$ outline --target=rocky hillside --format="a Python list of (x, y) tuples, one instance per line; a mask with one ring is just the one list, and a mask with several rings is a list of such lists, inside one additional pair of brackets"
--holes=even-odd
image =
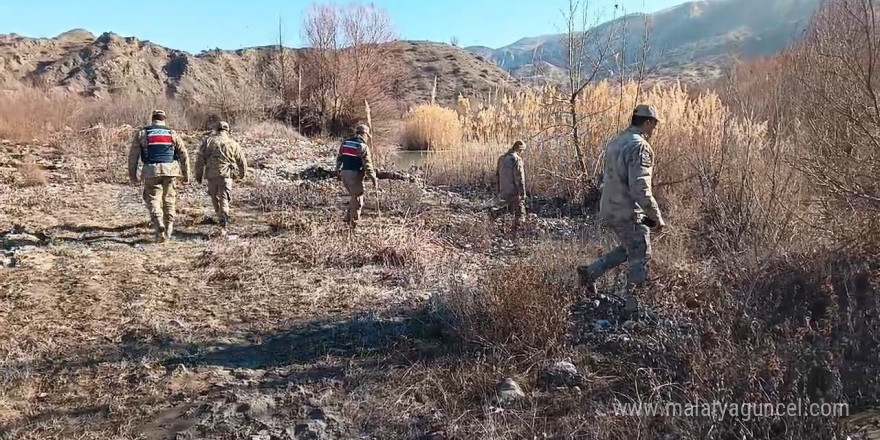
[[(815, 12), (821, 0), (776, 0), (769, 2), (762, 0), (704, 0), (689, 2), (651, 14), (632, 14), (601, 24), (591, 31), (596, 41), (608, 41), (608, 34), (618, 35), (614, 39), (618, 48), (622, 46), (622, 29), (626, 29), (626, 63), (634, 63), (639, 59), (647, 24), (650, 38), (650, 66), (663, 75), (690, 78), (702, 78), (715, 75), (734, 56), (749, 58), (777, 53), (799, 37), (804, 27)], [(479, 46), (466, 48), (477, 56), (494, 62), (518, 77), (538, 75), (558, 76), (567, 64), (563, 35), (556, 34), (522, 39), (510, 45), (496, 49)], [(602, 74), (609, 75), (614, 67), (609, 66)]]
[[(30, 38), (13, 34), (0, 36), (0, 87), (7, 89), (35, 86), (72, 92), (80, 95), (100, 98), (121, 94), (133, 94), (151, 97), (164, 96), (171, 98), (185, 97), (201, 103), (225, 90), (253, 90), (258, 84), (256, 73), (266, 70), (261, 68), (270, 49), (264, 48), (249, 48), (233, 51), (212, 51), (194, 55), (130, 37), (107, 33), (96, 37), (85, 30), (73, 30), (52, 38)], [(403, 99), (407, 104), (429, 99), (435, 74), (438, 78), (438, 101), (453, 102), (461, 92), (466, 95), (489, 92), (510, 81), (510, 76), (491, 62), (480, 60), (468, 51), (445, 44), (424, 42), (394, 42), (391, 48), (405, 64), (406, 70)], [(293, 49), (299, 55), (300, 49)]]

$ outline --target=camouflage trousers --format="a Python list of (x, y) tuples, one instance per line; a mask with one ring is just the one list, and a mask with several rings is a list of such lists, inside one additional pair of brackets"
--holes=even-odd
[(512, 214), (514, 216), (514, 220), (517, 221), (526, 213), (524, 200), (520, 195), (515, 195), (505, 198), (503, 203), (491, 209), (490, 214), (493, 219), (508, 213)]
[(355, 225), (360, 220), (361, 214), (364, 204), (364, 186), (363, 181), (365, 176), (363, 172), (347, 170), (341, 170), (341, 178), (344, 186), (348, 192), (350, 197), (344, 219), (345, 222)]
[(231, 193), (233, 182), (232, 178), (226, 178), (220, 177), (207, 180), (207, 184), (208, 192), (211, 199), (214, 210), (221, 224), (225, 224), (229, 218)]
[(606, 272), (627, 262), (627, 284), (637, 286), (645, 284), (647, 276), (647, 266), (651, 256), (650, 229), (645, 225), (631, 221), (619, 221), (606, 223), (614, 232), (620, 244), (615, 248), (587, 267), (587, 271), (592, 279), (598, 279)]
[(164, 228), (168, 224), (173, 222), (176, 216), (176, 205), (177, 191), (175, 184), (177, 177), (163, 177), (144, 178), (143, 198), (149, 211), (151, 218), (156, 225)]

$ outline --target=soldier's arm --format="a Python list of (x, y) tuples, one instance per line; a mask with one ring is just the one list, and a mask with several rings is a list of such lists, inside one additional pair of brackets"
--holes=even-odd
[(340, 143), (336, 159), (336, 168), (335, 168), (337, 172), (341, 170), (343, 164), (342, 159), (343, 161), (342, 154), (342, 146), (344, 145), (344, 141), (343, 143)]
[(501, 156), (496, 162), (495, 182), (500, 192), (501, 178), (501, 174), (502, 162), (505, 156)]
[(134, 182), (137, 181), (137, 168), (141, 154), (141, 140), (143, 133), (142, 129), (141, 131), (136, 132), (131, 141), (128, 162), (128, 171), (130, 180)]
[(200, 144), (198, 150), (196, 154), (194, 175), (196, 182), (200, 183), (203, 179), (204, 173), (204, 169), (206, 164), (205, 159), (206, 151), (207, 139), (203, 139)]
[(652, 192), (653, 156), (653, 152), (650, 146), (646, 144), (641, 144), (631, 150), (632, 152), (628, 160), (628, 164), (629, 186), (632, 197), (645, 212), (645, 215), (650, 219), (658, 223), (662, 224), (663, 222), (660, 210)]
[(182, 174), (182, 181), (186, 183), (189, 182), (190, 172), (190, 164), (189, 157), (185, 142), (183, 140), (175, 131), (172, 135), (175, 151), (177, 152)]
[(518, 189), (520, 195), (525, 197), (525, 183), (524, 166), (523, 161), (520, 157), (519, 159), (515, 159), (515, 171), (514, 176), (515, 184)]
[(372, 156), (370, 148), (367, 144), (364, 144), (362, 153), (365, 175), (369, 178), (375, 182), (376, 178), (376, 173), (372, 161)]
[(238, 167), (239, 173), (239, 179), (243, 179), (246, 177), (248, 165), (247, 161), (242, 149), (238, 143), (235, 143), (236, 156), (236, 162)]

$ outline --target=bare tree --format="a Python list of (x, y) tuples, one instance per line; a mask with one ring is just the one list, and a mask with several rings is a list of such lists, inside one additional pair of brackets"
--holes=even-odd
[(331, 5), (313, 5), (304, 20), (303, 28), (304, 36), (310, 47), (310, 51), (306, 53), (306, 62), (309, 66), (312, 92), (310, 99), (322, 116), (330, 114), (334, 115), (337, 110), (338, 93), (339, 59), (340, 40), (339, 33), (338, 15), (335, 8)]
[(792, 69), (800, 89), (802, 122), (810, 136), (810, 156), (802, 166), (816, 182), (836, 201), (842, 203), (831, 208), (880, 211), (880, 186), (876, 178), (880, 170), (880, 42), (879, 8), (874, 0), (831, 0), (819, 12)]
[(594, 83), (613, 58), (616, 52), (614, 45), (617, 34), (615, 27), (619, 25), (614, 21), (603, 27), (599, 27), (600, 15), (593, 13), (590, 0), (569, 0), (568, 11), (562, 11), (566, 28), (562, 42), (566, 51), (567, 75), (567, 97), (571, 138), (580, 169), (584, 175), (589, 174), (581, 136), (580, 127), (583, 116), (579, 114), (578, 101), (581, 94), (590, 84)]
[(394, 64), (387, 44), (397, 39), (389, 17), (386, 11), (371, 5), (354, 3), (343, 7), (331, 4), (313, 5), (304, 20), (304, 36), (310, 47), (304, 59), (308, 73), (306, 87), (307, 98), (325, 120), (333, 124), (337, 123), (341, 116), (363, 111), (362, 104), (366, 98), (376, 107), (390, 95), (395, 76), (391, 70)]

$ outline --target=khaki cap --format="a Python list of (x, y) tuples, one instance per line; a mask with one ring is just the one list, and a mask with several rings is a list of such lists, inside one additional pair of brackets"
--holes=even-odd
[(367, 125), (363, 124), (358, 124), (355, 128), (356, 135), (357, 134), (369, 134), (369, 128)]
[(648, 105), (638, 105), (633, 112), (633, 116), (636, 116), (650, 118), (657, 120), (658, 122), (661, 121), (659, 114), (655, 107)]
[(162, 110), (156, 109), (158, 110), (153, 110), (152, 114), (152, 118), (155, 119), (158, 117), (162, 117), (162, 118), (166, 117), (166, 114), (164, 110)]
[(218, 130), (223, 131), (228, 131), (230, 128), (228, 122), (224, 121), (220, 121), (218, 125)]

